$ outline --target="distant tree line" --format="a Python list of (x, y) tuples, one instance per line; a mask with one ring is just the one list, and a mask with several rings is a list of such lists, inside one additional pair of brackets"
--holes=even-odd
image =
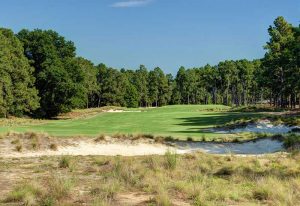
[(187, 69), (180, 67), (175, 77), (170, 74), (165, 74), (159, 67), (149, 70), (142, 64), (138, 70), (113, 69), (103, 64), (95, 65), (90, 61), (76, 55), (76, 49), (73, 42), (67, 40), (56, 32), (51, 30), (22, 30), (16, 34), (5, 28), (0, 28), (0, 116), (6, 117), (10, 115), (20, 116), (27, 115), (46, 118), (50, 118), (62, 113), (67, 112), (74, 108), (86, 108), (112, 105), (130, 107), (141, 107), (160, 106), (172, 104), (209, 104), (242, 105), (254, 104), (267, 100), (276, 107), (294, 107), (299, 104), (300, 92), (300, 27), (294, 27), (279, 16), (268, 30), (270, 38), (265, 47), (266, 53), (264, 58), (251, 61), (245, 59), (235, 61), (231, 60), (223, 61), (214, 66), (208, 64), (203, 67)]

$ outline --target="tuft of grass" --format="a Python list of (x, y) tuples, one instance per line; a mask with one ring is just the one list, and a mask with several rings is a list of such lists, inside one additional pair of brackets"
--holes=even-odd
[(52, 177), (46, 180), (48, 189), (47, 193), (47, 197), (50, 197), (51, 199), (58, 200), (65, 198), (69, 196), (72, 188), (73, 188), (74, 184), (74, 179), (62, 177)]
[(18, 144), (18, 146), (17, 144), (15, 148), (16, 150), (16, 151), (20, 152), (24, 149), (23, 148), (22, 144)]
[(112, 135), (112, 138), (119, 139), (125, 139), (128, 137), (124, 134), (117, 133), (117, 134)]
[(164, 137), (161, 136), (157, 136), (154, 138), (155, 142), (160, 143), (164, 143)]
[(32, 149), (37, 150), (35, 149), (39, 149), (41, 144), (40, 143), (39, 139), (38, 138), (34, 138), (34, 140), (33, 138), (31, 143)]
[(11, 143), (12, 144), (20, 144), (20, 139), (14, 139), (16, 140), (12, 140)]
[(40, 197), (42, 193), (41, 189), (34, 185), (28, 182), (25, 182), (15, 187), (8, 195), (5, 199), (4, 202), (8, 203), (11, 202), (20, 202), (24, 204), (25, 205), (36, 205), (37, 203), (37, 198), (39, 195)]
[(73, 159), (69, 156), (62, 156), (59, 162), (59, 168), (67, 168), (72, 169), (72, 166), (74, 166), (72, 160)]
[(97, 142), (105, 141), (105, 135), (102, 134), (100, 135), (96, 138), (95, 137), (94, 141)]
[(58, 148), (57, 144), (53, 143), (51, 143), (49, 147), (50, 149), (56, 151)]
[(171, 206), (172, 204), (172, 203), (169, 196), (167, 191), (164, 188), (160, 187), (157, 192), (157, 194), (152, 201), (157, 205), (160, 206)]
[(154, 136), (151, 134), (144, 134), (143, 136), (148, 139), (154, 139)]
[(168, 136), (164, 138), (164, 141), (171, 142), (175, 141), (175, 138), (171, 136)]
[(176, 168), (177, 162), (177, 155), (176, 153), (169, 150), (165, 153), (165, 166), (167, 169), (174, 170)]
[(30, 139), (34, 139), (38, 138), (38, 134), (34, 132), (26, 132), (25, 135), (26, 138)]

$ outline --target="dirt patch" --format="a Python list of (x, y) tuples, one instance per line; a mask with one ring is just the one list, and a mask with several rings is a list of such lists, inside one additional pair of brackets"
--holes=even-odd
[[(153, 203), (155, 197), (154, 195), (150, 195), (146, 193), (138, 192), (132, 192), (130, 193), (121, 193), (116, 196), (116, 202), (115, 200), (116, 205), (136, 206), (153, 205), (150, 203)], [(183, 201), (182, 200), (173, 198), (171, 201), (173, 206), (190, 206), (190, 204)]]

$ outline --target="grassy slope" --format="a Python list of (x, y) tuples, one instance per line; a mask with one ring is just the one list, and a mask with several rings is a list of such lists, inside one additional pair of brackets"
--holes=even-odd
[(257, 116), (258, 114), (243, 113), (237, 112), (227, 112), (223, 110), (229, 107), (218, 105), (176, 105), (174, 106), (168, 106), (160, 108), (156, 108), (144, 109), (143, 112), (106, 113), (99, 113), (98, 115), (88, 118), (68, 120), (56, 120), (48, 121), (45, 124), (13, 126), (0, 127), (0, 132), (17, 131), (19, 132), (30, 131), (46, 132), (52, 135), (59, 136), (88, 135), (94, 136), (100, 134), (112, 134), (116, 133), (135, 134), (140, 133), (158, 135), (169, 136), (186, 139), (186, 137), (192, 137), (195, 139), (199, 139), (204, 136), (208, 139), (212, 137), (221, 137), (222, 135), (213, 133), (202, 130), (226, 123), (240, 118), (252, 116)]

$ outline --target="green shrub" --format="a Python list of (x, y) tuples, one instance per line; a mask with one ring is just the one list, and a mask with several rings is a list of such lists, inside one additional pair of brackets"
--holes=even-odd
[(288, 149), (296, 149), (298, 148), (299, 150), (300, 146), (300, 136), (299, 136), (295, 134), (291, 134), (289, 135), (285, 138), (284, 139), (284, 147)]
[(187, 141), (193, 141), (195, 140), (191, 137), (187, 137)]

